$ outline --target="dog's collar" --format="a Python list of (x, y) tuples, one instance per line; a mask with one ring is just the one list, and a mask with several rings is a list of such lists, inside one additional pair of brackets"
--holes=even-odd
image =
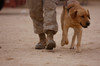
[(73, 6), (69, 8), (66, 8), (68, 13), (69, 13), (69, 11), (72, 7), (73, 9)]
[(67, 7), (68, 5), (68, 1), (70, 0), (65, 0), (65, 1), (64, 5), (67, 10), (68, 14), (69, 12), (69, 11), (72, 7), (73, 9), (73, 6), (69, 8)]

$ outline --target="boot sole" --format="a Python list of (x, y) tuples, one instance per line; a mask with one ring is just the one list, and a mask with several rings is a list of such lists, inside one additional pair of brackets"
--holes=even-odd
[(39, 44), (37, 44), (35, 48), (36, 49), (45, 49), (45, 45)]

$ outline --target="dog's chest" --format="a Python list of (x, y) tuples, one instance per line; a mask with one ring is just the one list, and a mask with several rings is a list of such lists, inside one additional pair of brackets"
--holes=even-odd
[(66, 18), (64, 22), (65, 22), (66, 26), (74, 28), (80, 27), (80, 24), (74, 21), (70, 18)]

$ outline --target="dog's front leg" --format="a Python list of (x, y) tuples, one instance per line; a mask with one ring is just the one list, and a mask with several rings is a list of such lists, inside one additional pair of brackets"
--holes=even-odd
[(78, 28), (77, 31), (77, 50), (76, 51), (77, 53), (81, 52), (81, 42), (82, 32), (82, 28)]
[(72, 40), (71, 46), (70, 49), (74, 49), (74, 44), (75, 46), (74, 42), (75, 44), (75, 40), (77, 33), (75, 27), (74, 30), (74, 34)]
[(66, 46), (69, 42), (68, 41), (68, 26), (67, 28), (64, 24), (63, 26), (62, 35), (61, 46), (64, 46), (66, 43)]

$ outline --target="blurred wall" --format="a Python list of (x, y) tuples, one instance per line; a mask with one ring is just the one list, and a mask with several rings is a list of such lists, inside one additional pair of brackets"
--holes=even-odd
[(100, 1), (100, 0), (88, 0), (91, 1)]

